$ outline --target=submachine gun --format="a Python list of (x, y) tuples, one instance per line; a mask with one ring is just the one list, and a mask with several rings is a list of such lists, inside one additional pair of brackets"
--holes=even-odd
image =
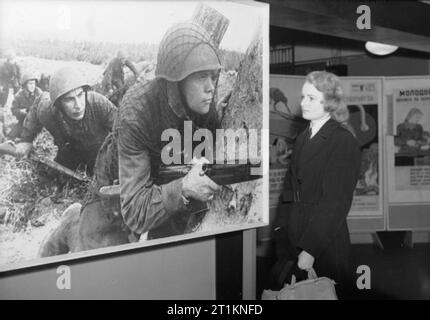
[[(261, 169), (261, 164), (253, 164), (249, 163), (241, 164), (203, 164), (200, 175), (206, 175), (218, 185), (225, 186), (232, 184), (254, 180), (262, 178), (262, 173), (256, 174), (251, 169)], [(161, 166), (158, 172), (158, 175), (155, 181), (157, 185), (165, 184), (177, 179), (184, 177), (191, 169), (194, 165), (172, 165), (170, 166)], [(108, 198), (120, 196), (120, 185), (108, 185), (100, 188), (99, 193), (102, 197), (106, 197)]]

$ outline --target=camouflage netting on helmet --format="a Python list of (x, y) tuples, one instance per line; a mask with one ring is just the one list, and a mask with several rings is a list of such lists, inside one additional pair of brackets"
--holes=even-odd
[[(217, 50), (211, 42), (209, 35), (202, 26), (192, 22), (185, 22), (174, 25), (167, 31), (160, 44), (157, 59), (157, 67), (155, 75), (170, 81), (179, 81), (194, 72), (205, 70), (219, 69), (221, 67)], [(189, 62), (190, 54), (196, 54), (196, 50), (200, 56), (204, 57), (204, 59), (192, 59), (194, 63)]]

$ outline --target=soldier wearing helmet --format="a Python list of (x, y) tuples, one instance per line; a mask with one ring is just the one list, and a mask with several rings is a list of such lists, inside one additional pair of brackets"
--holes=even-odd
[[(157, 176), (160, 167), (163, 163), (161, 157), (162, 149), (168, 142), (161, 139), (165, 129), (174, 129), (184, 133), (184, 122), (191, 123), (193, 132), (200, 128), (205, 128), (214, 133), (220, 126), (215, 101), (219, 73), (221, 66), (217, 48), (211, 43), (209, 35), (202, 26), (191, 22), (176, 24), (167, 31), (160, 44), (157, 60), (156, 79), (143, 83), (138, 82), (127, 91), (123, 99), (113, 131), (106, 139), (98, 154), (95, 167), (95, 183), (94, 188), (97, 192), (101, 187), (121, 181), (121, 200), (103, 198), (99, 200), (103, 209), (87, 212), (84, 205), (80, 218), (80, 224), (88, 231), (80, 230), (80, 236), (91, 238), (95, 232), (102, 233), (101, 241), (97, 244), (92, 241), (91, 247), (121, 244), (124, 238), (117, 236), (126, 233), (128, 241), (136, 241), (146, 232), (149, 239), (165, 237), (192, 232), (198, 226), (207, 210), (206, 203), (220, 187), (205, 175), (200, 176), (204, 160), (197, 161), (186, 176), (166, 184), (159, 183)], [(225, 104), (225, 99), (221, 99), (219, 103)], [(100, 196), (95, 192), (95, 199)]]
[(102, 95), (90, 90), (90, 86), (82, 73), (71, 67), (59, 68), (53, 75), (50, 84), (50, 92), (43, 92), (31, 108), (24, 121), (21, 138), (22, 142), (18, 144), (16, 148), (18, 158), (26, 155), (31, 151), (33, 141), (43, 128), (47, 129), (54, 138), (54, 142), (58, 147), (58, 152), (54, 161), (73, 170), (81, 166), (86, 167), (87, 173), (92, 174), (95, 159), (99, 148), (107, 135), (111, 131), (117, 111), (116, 107)]
[(38, 75), (33, 71), (28, 71), (24, 73), (22, 80), (22, 87), (15, 96), (12, 105), (11, 111), (18, 121), (18, 122), (11, 131), (9, 135), (9, 139), (14, 139), (20, 136), (22, 131), (23, 125), (24, 120), (31, 106), (33, 105), (34, 101), (40, 97), (42, 93), (41, 89), (37, 87)]
[[(126, 93), (119, 116), (117, 136), (118, 140), (119, 178), (121, 182), (121, 212), (125, 223), (137, 238), (143, 233), (148, 232), (148, 238), (158, 238), (188, 233), (195, 229), (203, 218), (207, 207), (206, 203), (220, 188), (206, 175), (200, 176), (203, 161), (197, 161), (186, 176), (166, 184), (157, 184), (157, 170), (162, 165), (161, 152), (167, 143), (162, 141), (162, 135), (165, 129), (175, 129), (184, 134), (184, 122), (191, 121), (193, 133), (200, 128), (209, 129), (215, 138), (215, 131), (220, 125), (215, 104), (216, 91), (221, 64), (218, 50), (211, 41), (209, 35), (201, 25), (193, 22), (183, 22), (175, 25), (168, 30), (161, 41), (157, 57), (156, 78), (147, 84), (137, 84)], [(184, 162), (188, 155), (182, 154)]]
[[(114, 92), (118, 92), (122, 89), (126, 89), (125, 87), (124, 70), (123, 71), (124, 66), (128, 67), (133, 73), (136, 79), (137, 79), (139, 75), (137, 69), (131, 61), (126, 58), (125, 53), (121, 50), (119, 50), (116, 57), (111, 60), (103, 74), (104, 76), (103, 85), (104, 83), (104, 90), (111, 96)], [(123, 90), (122, 94), (118, 97), (117, 101), (121, 100), (123, 93), (127, 90)]]
[(0, 99), (0, 107), (3, 107), (7, 100), (9, 93), (10, 88), (13, 88), (15, 95), (20, 88), (21, 70), (20, 66), (17, 64), (15, 52), (12, 50), (6, 51), (6, 60), (1, 67), (0, 72), (0, 84), (3, 88)]

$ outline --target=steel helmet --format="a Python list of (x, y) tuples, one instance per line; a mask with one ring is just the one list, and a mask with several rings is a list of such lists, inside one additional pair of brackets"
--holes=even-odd
[(23, 75), (22, 79), (22, 83), (24, 86), (26, 82), (30, 80), (36, 80), (36, 82), (38, 81), (39, 77), (36, 71), (32, 71), (26, 71)]
[(202, 26), (193, 22), (183, 22), (175, 25), (168, 29), (161, 42), (158, 50), (156, 71), (155, 76), (174, 82), (182, 80), (192, 73), (205, 70), (216, 70), (221, 68), (220, 59), (217, 50), (210, 40), (210, 36)]
[(81, 87), (86, 87), (87, 90), (90, 86), (87, 80), (83, 74), (83, 73), (79, 71), (74, 68), (68, 66), (56, 70), (51, 79), (49, 88), (50, 96), (53, 105), (56, 101), (56, 100), (63, 95), (74, 89)]

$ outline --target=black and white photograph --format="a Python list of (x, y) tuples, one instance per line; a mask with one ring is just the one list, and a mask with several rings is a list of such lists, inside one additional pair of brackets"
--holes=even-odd
[[(316, 299), (321, 289), (320, 299), (364, 299), (429, 299), (429, 221), (428, 169), (426, 159), (427, 94), (430, 81), (428, 33), (419, 31), (429, 27), (427, 15), (430, 9), (428, 2), (397, 2), (285, 1), (271, 1), (270, 56), (270, 86), (271, 90), (270, 127), (271, 138), (270, 155), (271, 178), (270, 227), (259, 232), (257, 258), (257, 298), (272, 300)], [(288, 112), (294, 113), (297, 109), (306, 123), (295, 139), (289, 139), (290, 154), (277, 136), (294, 128), (294, 124), (282, 125), (280, 120)], [(280, 179), (274, 172), (282, 166), (278, 156), (289, 160)], [(343, 130), (344, 140), (339, 142), (340, 132), (328, 129), (335, 126), (334, 119)], [(318, 100), (325, 106), (322, 111), (331, 113), (328, 119), (325, 113), (315, 113)], [(329, 282), (323, 282), (323, 278), (334, 280), (335, 296)], [(408, 142), (411, 146), (399, 147), (403, 140), (414, 140)], [(410, 111), (412, 121), (404, 123)], [(398, 190), (401, 182), (407, 190)], [(373, 278), (366, 284), (366, 274)], [(401, 140), (399, 135), (410, 138)], [(399, 161), (406, 161), (402, 167)], [(400, 100), (399, 89), (403, 92)]]
[(265, 120), (269, 102), (263, 91), (263, 83), (267, 82), (268, 8), (245, 3), (222, 2), (108, 2), (2, 1), (2, 71), (1, 190), (0, 266), (7, 269), (28, 261), (78, 252), (128, 244), (147, 246), (181, 239), (266, 225), (268, 220), (263, 177), (264, 157), (263, 153)]
[(430, 1), (248, 0), (79, 0), (0, 0), (0, 300), (25, 299), (146, 300), (157, 318), (222, 318), (238, 314), (252, 319), (288, 316), (284, 303), (269, 300), (430, 300)]

